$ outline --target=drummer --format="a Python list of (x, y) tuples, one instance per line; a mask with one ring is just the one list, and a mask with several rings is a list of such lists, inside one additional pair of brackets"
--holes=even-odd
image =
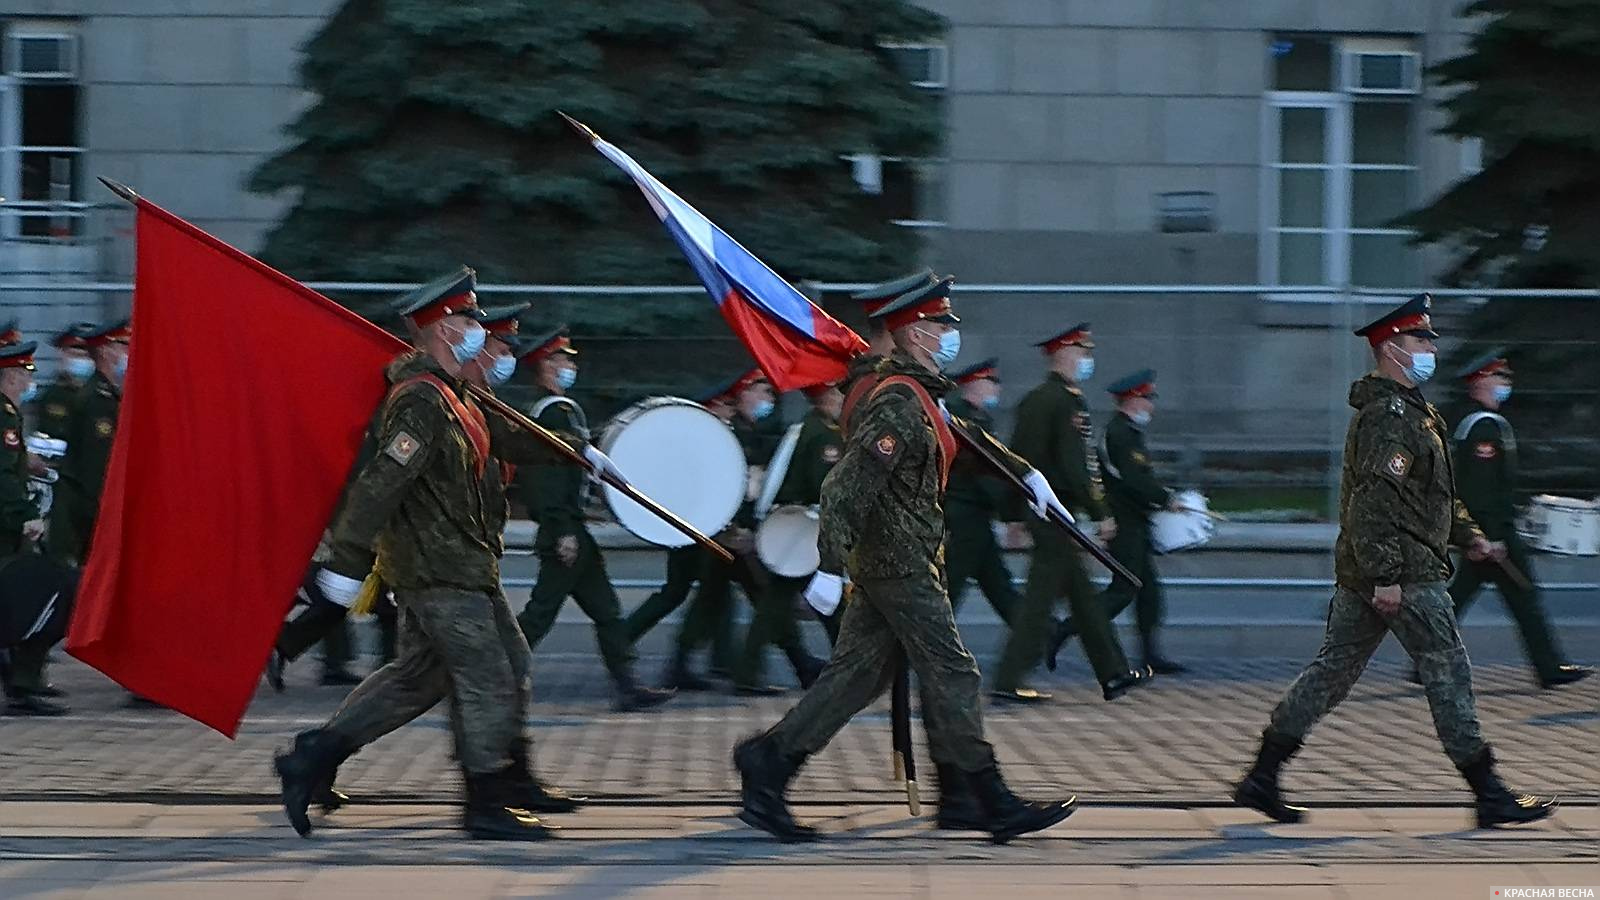
[[(538, 465), (522, 468), (517, 480), (521, 497), (538, 526), (534, 549), (540, 560), (539, 573), (529, 601), (517, 618), (531, 648), (536, 648), (553, 626), (562, 605), (571, 596), (593, 622), (600, 652), (616, 690), (615, 709), (625, 712), (656, 708), (671, 697), (672, 692), (639, 685), (633, 671), (633, 655), (617, 597), (600, 548), (584, 523), (585, 473), (574, 466)], [(576, 355), (565, 325), (523, 343), (518, 350), (519, 369), (534, 373), (537, 388), (529, 414), (539, 425), (560, 432), (589, 437), (586, 417), (581, 407), (567, 395), (578, 375)]]
[[(1156, 479), (1145, 441), (1145, 430), (1151, 421), (1157, 397), (1154, 371), (1145, 368), (1111, 384), (1107, 389), (1116, 403), (1117, 412), (1104, 431), (1099, 452), (1108, 505), (1116, 521), (1115, 535), (1108, 544), (1114, 557), (1144, 583), (1139, 587), (1117, 575), (1102, 595), (1107, 621), (1112, 621), (1131, 604), (1136, 604), (1137, 623), (1142, 643), (1144, 668), (1155, 674), (1180, 674), (1187, 669), (1162, 655), (1157, 632), (1163, 616), (1164, 602), (1151, 541), (1151, 514), (1164, 509), (1177, 510), (1176, 495)], [(1075, 631), (1070, 618), (1064, 622), (1060, 633), (1069, 637)]]
[[(824, 383), (802, 389), (811, 405), (811, 410), (802, 421), (792, 457), (775, 499), (776, 504), (816, 507), (821, 503), (822, 482), (842, 456), (843, 440), (838, 420), (844, 397), (837, 383)], [(784, 598), (784, 604), (791, 607), (810, 578), (809, 574), (801, 578), (773, 577), (774, 592)], [(838, 639), (839, 609), (828, 613), (817, 612), (832, 646)]]

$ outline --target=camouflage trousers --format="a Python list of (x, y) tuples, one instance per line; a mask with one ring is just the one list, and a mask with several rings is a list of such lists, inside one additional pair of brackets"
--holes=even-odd
[(970, 773), (993, 765), (993, 747), (984, 739), (980, 691), (981, 676), (975, 661), (961, 641), (940, 572), (931, 564), (926, 572), (899, 578), (856, 580), (842, 613), (839, 636), (831, 658), (805, 696), (769, 733), (779, 752), (787, 756), (809, 755), (821, 750), (854, 715), (884, 693), (893, 678), (897, 645), (903, 648), (921, 686), (922, 713), (933, 760)]
[(1316, 658), (1294, 681), (1271, 715), (1270, 731), (1300, 741), (1318, 721), (1344, 699), (1387, 634), (1392, 632), (1412, 659), (1423, 684), (1437, 733), (1446, 753), (1458, 766), (1471, 760), (1486, 747), (1476, 712), (1469, 658), (1459, 636), (1453, 606), (1444, 582), (1404, 585), (1401, 608), (1389, 619), (1377, 612), (1362, 595), (1342, 586), (1336, 588), (1330, 607), (1324, 642)]
[(399, 655), (356, 687), (325, 726), (327, 730), (364, 746), (410, 722), (447, 697), (452, 700), (451, 724), (457, 740), (456, 755), (465, 771), (489, 773), (508, 765), (513, 742), (522, 738), (531, 685), (532, 654), (504, 595), (447, 588), (395, 593), (401, 611)]

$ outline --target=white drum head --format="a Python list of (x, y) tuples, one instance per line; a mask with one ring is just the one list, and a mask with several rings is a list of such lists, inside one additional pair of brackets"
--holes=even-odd
[(817, 514), (808, 507), (790, 505), (775, 508), (763, 522), (756, 536), (756, 548), (759, 558), (773, 573), (783, 577), (796, 578), (808, 576), (816, 572), (820, 564), (818, 541), (820, 530)]
[[(676, 398), (651, 398), (627, 409), (605, 429), (600, 446), (634, 487), (708, 536), (720, 532), (732, 521), (746, 495), (746, 460), (736, 437), (728, 427), (698, 404)], [(620, 524), (635, 536), (656, 545), (675, 548), (688, 545), (692, 540), (607, 484), (604, 489), (605, 500)]]

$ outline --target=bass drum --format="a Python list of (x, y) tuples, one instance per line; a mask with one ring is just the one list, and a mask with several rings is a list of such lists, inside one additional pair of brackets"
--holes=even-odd
[(809, 576), (819, 569), (820, 557), (818, 548), (819, 528), (819, 515), (814, 508), (795, 505), (775, 507), (761, 525), (756, 535), (756, 550), (761, 561), (775, 574), (783, 577), (798, 578)]
[[(599, 442), (600, 449), (607, 454), (634, 487), (708, 536), (717, 534), (730, 524), (746, 498), (747, 468), (744, 452), (732, 430), (699, 404), (680, 398), (655, 396), (628, 407), (605, 427)], [(633, 535), (658, 546), (673, 548), (689, 545), (692, 540), (607, 484), (603, 495), (616, 520)]]

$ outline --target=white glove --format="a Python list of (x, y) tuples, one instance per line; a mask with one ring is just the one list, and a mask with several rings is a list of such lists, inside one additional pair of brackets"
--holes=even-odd
[(46, 535), (47, 527), (43, 519), (33, 519), (23, 523), (22, 532), (24, 539), (31, 542), (37, 541)]
[(609, 474), (619, 481), (627, 480), (609, 457), (592, 444), (587, 444), (583, 450), (583, 456), (594, 468), (593, 475), (598, 480), (600, 475)]
[(939, 398), (937, 405), (945, 421), (948, 422), (952, 421), (952, 417), (949, 412), (944, 398)]
[(1032, 496), (1030, 505), (1035, 514), (1042, 519), (1048, 518), (1048, 509), (1054, 509), (1060, 512), (1068, 522), (1075, 522), (1074, 518), (1059, 500), (1045, 477), (1037, 469), (1033, 469), (1022, 479)]
[(336, 573), (324, 567), (317, 572), (316, 582), (324, 597), (329, 601), (347, 609), (351, 607), (356, 599), (362, 584), (362, 580), (350, 578)]
[(803, 592), (803, 597), (810, 606), (822, 615), (832, 615), (838, 608), (841, 601), (844, 581), (841, 576), (818, 571), (813, 576)]

